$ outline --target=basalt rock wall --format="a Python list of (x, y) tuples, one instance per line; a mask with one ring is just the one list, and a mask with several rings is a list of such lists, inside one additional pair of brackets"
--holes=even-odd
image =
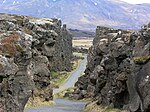
[(52, 100), (52, 94), (53, 90), (52, 86), (50, 82), (51, 77), (50, 73), (53, 69), (53, 71), (61, 71), (65, 70), (69, 72), (71, 65), (70, 61), (72, 56), (72, 40), (71, 36), (68, 32), (65, 25), (62, 27), (61, 21), (56, 19), (50, 19), (42, 18), (42, 19), (25, 16), (12, 15), (6, 14), (0, 14), (0, 98), (0, 112), (22, 112), (30, 96), (31, 97), (40, 97), (43, 101), (47, 101)]
[(115, 108), (125, 109), (134, 112), (140, 112), (142, 111), (149, 112), (150, 102), (149, 84), (150, 80), (150, 28), (150, 24), (142, 27), (140, 31), (135, 32), (131, 31), (126, 31), (118, 29), (114, 29), (105, 27), (97, 27), (96, 32), (96, 36), (93, 42), (93, 46), (90, 49), (88, 55), (88, 62), (87, 67), (85, 71), (85, 75), (81, 76), (75, 85), (78, 88), (69, 96), (76, 99), (91, 98), (95, 101), (97, 101), (97, 104), (114, 107)]

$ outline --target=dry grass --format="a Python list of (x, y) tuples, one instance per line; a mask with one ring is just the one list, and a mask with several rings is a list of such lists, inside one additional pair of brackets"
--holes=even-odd
[(25, 30), (24, 28), (24, 32), (30, 35), (32, 34), (32, 30), (30, 30), (26, 28)]
[(92, 46), (93, 39), (81, 39), (77, 40), (73, 40), (73, 47), (80, 47), (88, 49), (88, 48)]
[(67, 89), (58, 93), (53, 96), (56, 98), (63, 98), (68, 99), (70, 98), (65, 98), (65, 94), (68, 93), (73, 92), (75, 88), (76, 87), (71, 87)]
[(149, 60), (150, 60), (150, 55), (146, 55), (144, 56), (138, 57), (134, 57), (134, 61), (137, 63), (144, 63)]
[(85, 112), (126, 112), (128, 111), (116, 109), (108, 107), (101, 106), (96, 104), (96, 102), (91, 102), (93, 103), (88, 104), (85, 109)]
[(73, 52), (73, 55), (79, 57), (83, 58), (84, 57), (83, 53)]
[(55, 104), (54, 101), (46, 101), (39, 97), (34, 97), (34, 100), (33, 98), (29, 98), (29, 99), (25, 107), (26, 108), (33, 108), (47, 106), (51, 106)]

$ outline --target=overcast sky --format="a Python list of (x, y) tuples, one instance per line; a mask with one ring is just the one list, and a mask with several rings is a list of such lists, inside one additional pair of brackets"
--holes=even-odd
[(150, 3), (150, 0), (121, 0), (123, 1), (134, 4), (146, 3)]

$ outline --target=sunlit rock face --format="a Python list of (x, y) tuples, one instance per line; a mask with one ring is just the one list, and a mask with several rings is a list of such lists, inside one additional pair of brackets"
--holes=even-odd
[(72, 56), (72, 40), (71, 36), (68, 32), (65, 24), (62, 28), (61, 21), (56, 19), (42, 19), (24, 16), (11, 15), (5, 14), (0, 14), (0, 98), (0, 112), (23, 112), (25, 106), (27, 102), (30, 97), (40, 97), (44, 101), (48, 101), (53, 99), (52, 94), (53, 93), (52, 86), (50, 82), (51, 78), (50, 71), (54, 70), (59, 71), (65, 70), (70, 71), (71, 67), (70, 61)]
[(129, 110), (133, 112), (137, 112), (140, 110), (144, 111), (149, 112), (149, 105), (150, 107), (149, 98), (149, 91), (150, 73), (149, 69), (150, 65), (150, 24), (144, 26), (141, 30), (136, 32), (130, 31), (126, 31), (119, 29), (115, 29), (104, 27), (97, 27), (96, 32), (96, 36), (93, 42), (93, 46), (90, 49), (88, 55), (88, 63), (87, 67), (85, 71), (85, 75), (81, 76), (76, 84), (77, 89), (69, 96), (76, 99), (91, 98), (99, 104), (100, 104), (117, 108), (125, 109)]

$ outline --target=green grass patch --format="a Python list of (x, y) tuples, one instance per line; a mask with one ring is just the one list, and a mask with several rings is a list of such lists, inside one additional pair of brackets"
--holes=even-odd
[(55, 104), (54, 101), (46, 101), (43, 99), (39, 97), (37, 97), (31, 98), (33, 97), (29, 98), (29, 99), (25, 107), (26, 108), (34, 108), (46, 106), (53, 106)]
[(72, 62), (73, 63), (72, 70), (73, 71), (78, 68), (78, 67), (80, 64), (82, 60), (80, 59)]
[(56, 78), (61, 74), (58, 72), (51, 72), (51, 76), (52, 78)]
[(71, 75), (79, 66), (81, 62), (81, 58), (80, 60), (73, 61), (72, 63), (73, 63), (72, 67), (72, 71), (70, 72), (62, 71), (64, 72), (51, 72), (50, 74), (52, 78), (51, 80), (51, 84), (55, 87), (53, 88), (58, 88), (68, 80), (68, 79)]
[(67, 80), (70, 75), (70, 72), (52, 72), (51, 75), (52, 77), (51, 82), (55, 88), (59, 88), (59, 86), (63, 84), (66, 80), (66, 78)]

